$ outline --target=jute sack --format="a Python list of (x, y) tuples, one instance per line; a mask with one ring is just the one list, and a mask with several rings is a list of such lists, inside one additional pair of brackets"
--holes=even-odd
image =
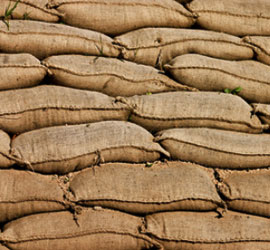
[[(48, 9), (47, 7), (49, 0), (38, 0), (40, 1), (32, 0), (1, 0), (0, 16), (4, 18), (6, 10), (10, 10), (15, 7), (15, 8), (12, 13), (12, 19), (21, 19), (28, 20), (28, 19), (44, 21), (49, 22), (57, 22), (59, 19), (60, 14), (54, 9)], [(18, 2), (17, 6), (16, 2)]]
[(10, 138), (8, 134), (1, 130), (0, 131), (0, 168), (6, 168), (10, 167), (13, 163), (10, 159), (9, 155), (10, 153)]
[(267, 0), (231, 0), (227, 1), (213, 0), (203, 1), (205, 0), (195, 0), (187, 5), (188, 9), (197, 14), (198, 15), (197, 22), (201, 27), (211, 30), (219, 31), (239, 36), (250, 35), (270, 35), (270, 31), (269, 27), (270, 23), (270, 2)]
[(172, 0), (102, 0), (52, 0), (51, 6), (56, 7), (59, 12), (63, 14), (63, 21), (68, 24), (79, 27), (98, 31), (113, 36), (143, 27), (190, 27), (195, 21), (194, 15), (187, 10), (181, 5)]
[(46, 176), (38, 174), (25, 171), (11, 170), (0, 170), (0, 187), (1, 191), (0, 200), (0, 223), (9, 221), (14, 219), (20, 217), (27, 215), (41, 212), (56, 211), (65, 209), (63, 201), (63, 193), (57, 183), (57, 179), (52, 176)]
[(235, 95), (231, 95), (223, 93), (207, 92), (172, 92), (170, 93), (162, 93), (151, 95), (137, 96), (126, 98), (120, 97), (116, 98), (121, 102), (125, 103), (131, 107), (132, 111), (130, 118), (131, 121), (140, 125), (151, 131), (159, 131), (165, 129), (177, 127), (202, 127), (217, 128), (254, 133), (260, 133), (264, 128), (268, 128), (268, 125), (262, 125), (260, 121), (256, 115), (251, 116), (252, 107), (239, 97)]
[(44, 127), (69, 124), (78, 124), (95, 122), (107, 120), (127, 120), (130, 112), (125, 104), (115, 103), (115, 99), (101, 93), (49, 85), (44, 85), (26, 89), (12, 90), (0, 92), (0, 128), (8, 132), (15, 133), (19, 133)]
[(262, 169), (264, 170), (240, 171), (219, 171), (219, 175), (221, 179), (221, 183), (218, 184), (218, 188), (221, 193), (227, 198), (226, 202), (229, 209), (235, 210), (252, 214), (257, 215), (263, 216), (270, 217), (270, 170)]
[(164, 68), (171, 73), (176, 80), (184, 84), (206, 91), (223, 91), (228, 88), (232, 90), (239, 87), (242, 88), (238, 95), (251, 102), (270, 103), (270, 67), (254, 60), (236, 61), (232, 61), (217, 59), (200, 55), (191, 54), (175, 57), (170, 63), (165, 65)]
[(29, 54), (0, 54), (0, 76), (1, 74), (0, 83), (0, 90), (28, 87), (36, 85), (41, 82), (47, 73), (47, 69), (41, 65), (39, 60)]
[(50, 249), (61, 250), (65, 249), (96, 250), (107, 250), (109, 248), (116, 250), (128, 249), (132, 250), (153, 249), (164, 249), (157, 242), (144, 234), (140, 234), (139, 229), (143, 223), (142, 218), (115, 211), (102, 209), (97, 210), (91, 209), (87, 210), (83, 209), (75, 220), (73, 215), (69, 212), (65, 212), (43, 213), (29, 216), (15, 220), (5, 225), (3, 232), (0, 236), (0, 240), (4, 241), (7, 246), (14, 250), (25, 250), (32, 249), (39, 250)]
[(243, 169), (252, 168), (269, 167), (270, 155), (270, 134), (250, 134), (231, 131), (203, 128), (183, 128), (181, 129), (172, 129), (160, 132), (155, 140), (161, 143), (161, 144), (171, 155), (173, 159), (176, 159), (193, 162), (207, 166), (220, 168)]
[(264, 123), (270, 125), (270, 105), (268, 104), (260, 104), (262, 103), (256, 104), (255, 103), (253, 104), (252, 105), (254, 109), (254, 111), (261, 120)]
[(121, 50), (124, 58), (128, 60), (143, 64), (161, 67), (175, 57), (181, 55), (191, 53), (196, 53), (213, 57), (231, 60), (250, 59), (253, 57), (253, 51), (250, 45), (243, 43), (240, 38), (226, 34), (212, 31), (188, 29), (160, 28), (146, 28), (133, 31), (114, 38), (115, 43), (123, 47)]
[(0, 250), (10, 250), (8, 248), (1, 244), (0, 245)]
[(40, 59), (53, 55), (62, 54), (78, 54), (99, 55), (115, 57), (119, 55), (119, 49), (111, 43), (113, 40), (109, 37), (97, 32), (76, 28), (61, 24), (55, 24), (43, 22), (20, 20), (9, 20), (9, 30), (4, 22), (0, 22), (0, 47), (3, 52), (12, 53), (29, 53)]
[(255, 216), (232, 212), (226, 212), (221, 218), (218, 213), (212, 212), (203, 213), (201, 212), (166, 212), (146, 216), (146, 222), (143, 231), (144, 232), (156, 239), (163, 245), (165, 250), (178, 250), (182, 249), (203, 250), (247, 250), (265, 250), (270, 249), (270, 223), (269, 219), (259, 217)]
[(28, 169), (44, 173), (65, 173), (82, 169), (100, 162), (113, 162), (117, 161), (124, 162), (140, 162), (155, 161), (160, 157), (160, 153), (169, 154), (157, 143), (153, 142), (153, 136), (146, 130), (134, 124), (120, 121), (106, 121), (96, 123), (77, 125), (45, 128), (28, 132), (20, 135), (13, 140), (11, 144), (11, 149), (12, 155), (18, 159), (19, 163), (24, 163)]
[(76, 175), (70, 184), (70, 189), (74, 196), (74, 200), (81, 205), (108, 207), (130, 213), (141, 214), (146, 214), (160, 211), (177, 210), (189, 210), (204, 211), (216, 209), (221, 200), (217, 192), (213, 180), (213, 172), (207, 170), (195, 164), (179, 162), (167, 162), (169, 163), (138, 164), (110, 163), (84, 170), (80, 174)]

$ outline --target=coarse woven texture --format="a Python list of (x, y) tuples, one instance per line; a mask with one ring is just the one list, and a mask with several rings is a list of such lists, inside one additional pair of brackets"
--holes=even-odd
[(100, 57), (76, 55), (61, 55), (59, 56), (54, 56), (44, 59), (43, 63), (48, 68), (54, 83), (70, 87), (85, 89), (102, 92), (111, 96), (132, 96), (138, 94), (154, 93), (171, 91), (194, 90), (192, 88), (182, 85), (174, 81), (154, 68), (151, 67), (113, 58)]
[(38, 250), (51, 249), (60, 250), (64, 249), (97, 250), (101, 249), (104, 250), (109, 246), (113, 249), (119, 250), (126, 249), (136, 250), (145, 249), (149, 249), (154, 246), (160, 249), (160, 245), (149, 237), (139, 233), (139, 228), (143, 223), (142, 218), (115, 211), (101, 209), (99, 210), (87, 209), (89, 210), (82, 210), (75, 221), (73, 215), (69, 212), (44, 213), (25, 217), (11, 222), (4, 226), (3, 234), (0, 235), (0, 239), (5, 241), (5, 244), (13, 250), (22, 250), (33, 249)]
[(101, 93), (84, 90), (80, 90), (58, 86), (45, 85), (24, 89), (4, 91), (0, 92), (0, 128), (8, 132), (15, 133), (19, 133), (44, 127), (47, 127), (59, 125), (89, 123), (108, 120), (127, 120), (130, 112), (127, 106), (118, 102), (117, 104), (114, 98)]
[(195, 54), (189, 54), (175, 57), (170, 63), (165, 65), (164, 68), (171, 73), (176, 80), (189, 86), (197, 88), (204, 91), (223, 91), (228, 88), (232, 90), (240, 86), (242, 88), (238, 95), (251, 102), (270, 103), (270, 67), (254, 60), (234, 61), (222, 60)]
[(245, 171), (230, 171), (218, 186), (219, 191), (226, 197), (226, 201), (228, 208), (239, 211), (262, 216), (270, 217), (270, 170), (266, 170), (255, 170), (247, 172)]
[(24, 163), (28, 169), (44, 173), (65, 173), (82, 169), (100, 162), (144, 162), (159, 160), (160, 154), (170, 155), (157, 143), (153, 142), (154, 138), (148, 131), (134, 124), (121, 121), (107, 121), (96, 123), (45, 128), (24, 133), (16, 137), (11, 144), (11, 149), (12, 155), (18, 159), (19, 163)]
[(10, 167), (13, 163), (10, 159), (9, 157), (10, 151), (10, 142), (11, 142), (10, 138), (8, 134), (1, 130), (0, 131), (0, 168), (6, 168)]
[(82, 205), (107, 207), (125, 212), (139, 214), (146, 214), (160, 211), (177, 210), (193, 210), (200, 211), (216, 209), (221, 200), (212, 181), (213, 177), (213, 173), (195, 164), (179, 162), (168, 162), (166, 163), (158, 163), (150, 164), (150, 167), (145, 164), (137, 164), (111, 163), (87, 169), (76, 175), (70, 184), (70, 190), (74, 195), (75, 201)]
[(159, 239), (165, 250), (195, 249), (196, 250), (214, 250), (218, 249), (223, 250), (234, 250), (236, 249), (243, 250), (247, 249), (252, 250), (267, 250), (270, 246), (270, 222), (268, 219), (259, 217), (232, 212), (226, 212), (223, 217), (220, 218), (216, 212), (166, 212), (146, 216), (146, 227), (143, 231), (152, 236)]
[(25, 171), (11, 170), (0, 170), (0, 187), (1, 191), (0, 198), (0, 223), (6, 222), (14, 219), (20, 217), (31, 214), (42, 212), (56, 211), (61, 210), (65, 210), (63, 199), (63, 193), (57, 183), (57, 178), (53, 178), (53, 176), (45, 176), (35, 173)]
[(0, 250), (10, 250), (8, 248), (1, 244), (0, 245)]
[(140, 28), (145, 27), (190, 27), (195, 21), (195, 16), (181, 5), (172, 0), (101, 0), (53, 0), (51, 5), (57, 8), (58, 11), (63, 14), (62, 20), (69, 25), (80, 27), (98, 31), (110, 35), (116, 35)]
[(231, 95), (223, 93), (207, 92), (172, 92), (168, 93), (162, 93), (150, 95), (138, 96), (123, 98), (118, 98), (119, 101), (125, 103), (131, 107), (131, 112), (130, 120), (144, 127), (150, 131), (158, 131), (170, 128), (181, 127), (203, 127), (216, 128), (253, 133), (259, 133), (263, 131), (263, 129), (268, 128), (268, 125), (262, 125), (260, 121), (256, 115), (251, 116), (252, 107), (241, 98), (235, 95)]
[(180, 129), (172, 129), (160, 132), (156, 139), (171, 155), (172, 158), (181, 160), (194, 162), (196, 163), (213, 167), (222, 168), (243, 169), (252, 168), (269, 167), (270, 155), (270, 134), (250, 134), (231, 131), (203, 128), (182, 128)]
[(252, 105), (254, 109), (254, 111), (261, 120), (264, 123), (270, 125), (270, 106), (269, 104), (253, 103)]
[(57, 10), (53, 9), (48, 9), (47, 6), (49, 1), (47, 0), (37, 0), (39, 1), (33, 0), (1, 0), (0, 16), (3, 17), (5, 16), (5, 11), (12, 9), (15, 5), (17, 1), (18, 3), (16, 7), (12, 13), (12, 19), (22, 19), (26, 20), (30, 19), (33, 20), (37, 20), (49, 22), (57, 22), (59, 19), (60, 14), (59, 14)]
[(109, 37), (100, 33), (93, 31), (71, 27), (66, 25), (34, 21), (18, 20), (9, 20), (9, 30), (4, 22), (0, 22), (0, 47), (3, 52), (12, 53), (29, 53), (40, 59), (53, 55), (64, 54), (77, 54), (100, 55), (113, 57), (117, 57), (120, 53), (118, 48), (112, 44), (113, 40)]
[(36, 85), (41, 82), (47, 73), (47, 69), (42, 65), (38, 59), (33, 56), (29, 54), (0, 54), (0, 73), (1, 77), (0, 80), (0, 90), (12, 89), (17, 88), (30, 87)]
[(124, 58), (128, 60), (143, 64), (160, 67), (175, 57), (181, 55), (191, 53), (195, 53), (223, 59), (236, 60), (251, 59), (253, 56), (253, 51), (250, 45), (243, 43), (240, 38), (230, 35), (213, 31), (188, 29), (162, 28), (146, 28), (137, 30), (115, 37), (114, 42), (123, 47), (121, 50)]
[(210, 0), (206, 1), (202, 0), (194, 0), (187, 6), (190, 10), (198, 15), (197, 22), (201, 27), (212, 30), (219, 31), (239, 36), (250, 35), (270, 35), (270, 31), (269, 27), (270, 23), (270, 2), (267, 0), (230, 0), (226, 1), (214, 0)]

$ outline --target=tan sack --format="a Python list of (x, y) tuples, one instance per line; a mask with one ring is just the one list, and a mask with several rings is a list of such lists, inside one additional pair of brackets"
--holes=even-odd
[(165, 65), (164, 68), (171, 73), (176, 80), (182, 83), (199, 89), (205, 91), (223, 91), (227, 89), (233, 90), (241, 86), (241, 91), (236, 94), (251, 102), (270, 103), (270, 67), (254, 60), (234, 61), (222, 60), (195, 54), (188, 54), (174, 58), (170, 63)]
[(19, 133), (40, 128), (59, 125), (88, 123), (109, 120), (127, 120), (129, 115), (128, 107), (120, 103), (115, 103), (115, 99), (101, 93), (83, 90), (79, 90), (65, 87), (48, 85), (44, 85), (25, 89), (3, 91), (0, 93), (0, 128), (11, 133)]
[(195, 22), (194, 15), (191, 13), (181, 5), (172, 0), (94, 0), (52, 0), (51, 6), (56, 7), (59, 12), (63, 14), (62, 20), (69, 25), (93, 30), (110, 35), (116, 35), (140, 28), (145, 27), (190, 27)]
[(0, 131), (0, 168), (7, 168), (11, 166), (13, 162), (11, 161), (9, 156), (10, 152), (10, 138), (8, 134), (1, 130)]
[(8, 248), (1, 244), (0, 245), (0, 250), (10, 250)]
[(175, 57), (181, 55), (191, 53), (195, 53), (222, 59), (233, 60), (251, 59), (253, 56), (253, 51), (250, 45), (243, 43), (240, 38), (230, 35), (218, 32), (204, 30), (192, 29), (159, 28), (158, 28), (146, 28), (133, 31), (114, 38), (115, 43), (123, 47), (121, 50), (124, 58), (128, 60), (143, 64), (160, 67)]
[(180, 129), (172, 129), (160, 132), (156, 139), (171, 155), (173, 159), (188, 161), (212, 167), (222, 168), (243, 169), (254, 168), (269, 167), (270, 157), (270, 134), (250, 134), (231, 131), (203, 128), (182, 128)]
[(197, 23), (202, 27), (206, 29), (224, 32), (227, 33), (239, 36), (250, 35), (270, 35), (270, 4), (269, 0), (229, 0), (225, 1), (217, 0), (195, 0), (187, 5), (188, 9), (197, 14)]
[(260, 119), (261, 119), (262, 123), (270, 125), (270, 105), (268, 104), (260, 104), (262, 103), (257, 104), (253, 103), (252, 105), (254, 109), (254, 114), (255, 112)]
[(55, 24), (43, 22), (20, 20), (9, 20), (9, 30), (4, 22), (0, 22), (0, 43), (1, 51), (9, 53), (29, 53), (40, 59), (53, 55), (62, 54), (79, 54), (98, 55), (115, 57), (119, 55), (119, 49), (112, 44), (113, 40), (109, 37), (97, 32), (73, 27), (61, 24)]

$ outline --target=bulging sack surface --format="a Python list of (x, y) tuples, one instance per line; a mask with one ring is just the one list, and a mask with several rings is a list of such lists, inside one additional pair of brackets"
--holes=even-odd
[(266, 125), (262, 125), (260, 121), (256, 115), (251, 116), (252, 107), (239, 97), (235, 95), (231, 95), (223, 93), (207, 92), (172, 92), (170, 93), (163, 93), (150, 95), (129, 97), (130, 98), (119, 98), (117, 99), (130, 106), (132, 112), (130, 117), (131, 121), (140, 125), (151, 131), (159, 131), (165, 129), (179, 127), (202, 127), (217, 128), (254, 133), (260, 133), (263, 129), (269, 127)]
[(0, 128), (11, 133), (19, 133), (44, 127), (57, 126), (55, 125), (77, 124), (88, 123), (109, 120), (127, 120), (129, 113), (128, 107), (120, 103), (115, 103), (115, 99), (101, 93), (81, 90), (57, 86), (47, 85), (43, 85), (37, 87), (25, 89), (4, 91), (0, 92)]
[(1, 244), (0, 245), (0, 250), (10, 250), (8, 248)]
[(123, 47), (121, 50), (124, 58), (128, 60), (143, 64), (160, 67), (175, 57), (181, 55), (191, 53), (195, 53), (222, 59), (233, 60), (251, 59), (253, 56), (253, 51), (251, 47), (243, 42), (240, 38), (230, 35), (218, 32), (203, 30), (164, 28), (146, 28), (133, 31), (114, 38), (115, 43)]
[(170, 72), (176, 80), (186, 85), (206, 91), (223, 91), (228, 88), (232, 90), (239, 87), (242, 88), (238, 95), (251, 102), (270, 103), (270, 67), (264, 64), (252, 60), (238, 61), (232, 61), (217, 59), (200, 55), (191, 54), (175, 57), (170, 63), (165, 65), (164, 68)]
[(152, 67), (140, 65), (134, 63), (113, 58), (100, 57), (76, 55), (63, 55), (59, 56), (53, 56), (45, 59), (42, 63), (48, 67), (54, 83), (70, 87), (92, 90), (102, 92), (111, 96), (132, 96), (137, 94), (141, 94), (161, 92), (171, 91), (192, 90), (192, 88), (179, 84)]
[(117, 161), (124, 162), (140, 162), (155, 161), (160, 157), (160, 153), (168, 154), (161, 146), (153, 141), (154, 137), (146, 130), (134, 124), (120, 121), (107, 121), (87, 124), (68, 126), (62, 126), (45, 128), (28, 132), (20, 135), (13, 140), (11, 145), (12, 155), (17, 158), (19, 162), (24, 162), (28, 169), (44, 173), (65, 173), (82, 169), (100, 162), (113, 162)]
[(270, 153), (270, 134), (251, 134), (229, 131), (204, 128), (182, 128), (180, 129), (172, 129), (160, 132), (156, 139), (171, 155), (173, 159), (176, 159), (193, 162), (204, 165), (220, 168), (243, 169), (252, 168), (269, 167)]
[(10, 138), (8, 134), (1, 130), (0, 131), (0, 168), (7, 168), (11, 166), (13, 162), (11, 161), (9, 157), (10, 151)]
[(109, 37), (100, 33), (93, 31), (71, 27), (67, 25), (33, 21), (23, 20), (9, 20), (9, 28), (2, 22), (0, 22), (0, 47), (3, 52), (12, 53), (29, 53), (40, 59), (53, 55), (64, 54), (77, 54), (100, 55), (114, 57), (118, 56), (120, 52), (112, 43), (113, 40)]
[(219, 31), (239, 36), (250, 35), (270, 35), (269, 24), (270, 26), (270, 4), (268, 0), (259, 0), (255, 1), (251, 0), (231, 0), (227, 1), (213, 0), (206, 1), (202, 0), (194, 0), (187, 6), (190, 10), (198, 15), (197, 22), (200, 26), (207, 29)]
[(58, 8), (56, 9), (63, 14), (62, 20), (69, 25), (95, 30), (110, 35), (116, 35), (143, 27), (190, 27), (195, 21), (193, 15), (181, 5), (171, 0), (102, 0), (104, 1), (96, 0), (53, 0), (51, 5)]
[(261, 120), (264, 123), (270, 125), (270, 106), (269, 104), (253, 103), (252, 105), (254, 109), (254, 111)]

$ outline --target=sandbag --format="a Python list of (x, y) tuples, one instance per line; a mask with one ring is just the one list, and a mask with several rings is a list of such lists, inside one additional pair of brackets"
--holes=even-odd
[(102, 92), (111, 96), (132, 96), (138, 94), (154, 93), (171, 91), (192, 90), (192, 88), (179, 84), (153, 68), (148, 66), (140, 65), (134, 63), (113, 58), (100, 57), (76, 55), (63, 55), (59, 56), (54, 56), (44, 59), (43, 63), (48, 68), (54, 83), (70, 87), (85, 89)]
[(0, 233), (0, 240), (4, 241), (7, 246), (14, 250), (26, 250), (30, 249), (41, 250), (48, 249), (61, 250), (65, 249), (96, 250), (105, 250), (109, 248), (117, 250), (128, 249), (132, 250), (155, 249), (162, 249), (161, 245), (149, 237), (140, 233), (139, 230), (143, 223), (142, 218), (115, 211), (102, 209), (98, 210), (89, 209), (87, 210), (83, 209), (75, 220), (73, 215), (69, 212), (65, 212), (43, 213), (29, 216), (15, 220), (5, 225), (2, 235)]
[(261, 119), (262, 123), (270, 125), (270, 106), (269, 104), (265, 104), (257, 103), (258, 104), (253, 103), (252, 105), (254, 109), (254, 114), (255, 112), (260, 119)]
[(121, 50), (124, 58), (138, 63), (161, 67), (175, 57), (181, 55), (191, 53), (195, 53), (222, 59), (233, 60), (251, 59), (253, 56), (253, 51), (251, 46), (243, 42), (240, 38), (226, 34), (212, 31), (193, 29), (158, 28), (146, 28), (133, 31), (114, 38), (115, 43), (123, 47)]
[(176, 80), (182, 83), (199, 89), (205, 91), (223, 91), (226, 89), (232, 90), (241, 86), (241, 91), (236, 94), (251, 102), (270, 103), (270, 67), (254, 60), (234, 61), (222, 60), (195, 54), (189, 54), (176, 57), (170, 63), (165, 65), (164, 68), (171, 73)]
[(269, 27), (270, 23), (270, 2), (267, 0), (229, 0), (225, 1), (215, 0), (210, 0), (206, 1), (202, 0), (195, 0), (188, 4), (187, 6), (189, 10), (197, 14), (197, 22), (201, 27), (212, 30), (219, 31), (239, 36), (250, 35), (270, 35), (270, 31)]
[(145, 227), (142, 231), (155, 238), (163, 245), (165, 250), (181, 250), (185, 249), (200, 250), (247, 250), (266, 250), (270, 248), (270, 223), (269, 219), (232, 212), (227, 212), (221, 217), (216, 212), (166, 212), (146, 216), (146, 222)]
[(79, 27), (98, 31), (113, 36), (143, 27), (190, 27), (195, 21), (193, 15), (181, 5), (172, 0), (102, 0), (52, 0), (51, 6), (56, 7), (59, 12), (63, 14), (62, 20), (68, 24)]
[(1, 130), (0, 131), (0, 168), (6, 168), (10, 167), (13, 163), (9, 156), (10, 150), (10, 138), (8, 134)]
[(153, 136), (146, 130), (134, 124), (121, 121), (107, 121), (95, 123), (78, 125), (61, 126), (39, 129), (21, 134), (14, 139), (11, 144), (11, 148), (12, 156), (17, 158), (20, 164), (25, 165), (30, 170), (45, 173), (65, 173), (82, 169), (100, 162), (113, 162), (117, 161), (124, 162), (141, 162), (154, 161), (160, 158), (160, 152), (168, 156), (168, 153), (158, 144), (153, 142)]
[(56, 211), (61, 210), (65, 210), (63, 198), (63, 193), (58, 184), (57, 179), (52, 176), (46, 176), (26, 171), (10, 170), (0, 170), (0, 187), (1, 191), (0, 196), (0, 223), (6, 222), (14, 219), (20, 217), (31, 214), (42, 212)]
[(127, 120), (129, 115), (128, 107), (120, 103), (115, 103), (115, 99), (101, 93), (81, 90), (57, 86), (47, 85), (44, 85), (26, 89), (4, 91), (0, 92), (0, 128), (8, 132), (15, 133), (19, 133), (44, 127), (69, 124), (78, 124), (95, 122), (107, 120)]
[(241, 169), (254, 168), (269, 167), (270, 155), (270, 134), (250, 134), (231, 131), (203, 128), (181, 128), (179, 129), (172, 129), (160, 132), (157, 136), (155, 140), (161, 143), (161, 144), (171, 155), (173, 159), (176, 159), (193, 162), (211, 167), (222, 168)]
[(262, 125), (260, 121), (256, 115), (251, 116), (252, 107), (244, 101), (240, 97), (223, 93), (207, 92), (171, 92), (169, 93), (162, 93), (151, 95), (137, 96), (126, 98), (116, 98), (121, 102), (125, 103), (131, 107), (131, 114), (130, 119), (131, 121), (140, 125), (151, 131), (158, 131), (170, 128), (181, 127), (202, 127), (217, 128), (254, 133), (260, 133), (263, 129), (268, 127), (268, 125)]
[(1, 244), (0, 245), (0, 250), (10, 250), (8, 248)]
[(142, 164), (110, 163), (84, 170), (73, 178), (70, 184), (70, 190), (74, 196), (74, 201), (82, 205), (107, 207), (130, 213), (141, 214), (146, 214), (160, 211), (177, 210), (189, 210), (204, 211), (216, 209), (221, 200), (217, 192), (213, 180), (213, 173), (195, 164), (179, 162), (168, 162), (166, 163)]
[(25, 20), (9, 20), (9, 30), (4, 22), (0, 22), (0, 43), (1, 51), (8, 53), (29, 53), (40, 59), (53, 55), (62, 54), (76, 54), (97, 55), (115, 57), (119, 55), (119, 49), (111, 43), (113, 40), (109, 37), (97, 32), (71, 27), (67, 25)]

